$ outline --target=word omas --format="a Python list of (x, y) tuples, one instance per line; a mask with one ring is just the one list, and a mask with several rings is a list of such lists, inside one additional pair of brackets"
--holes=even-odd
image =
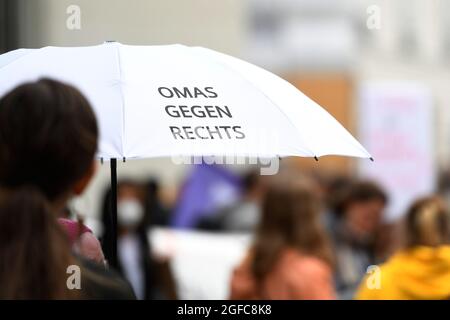
[(158, 91), (163, 97), (168, 98), (175, 98), (173, 97), (181, 98), (196, 98), (200, 97), (209, 98), (216, 98), (219, 96), (213, 91), (213, 87), (204, 87), (203, 91), (199, 88), (195, 87), (192, 89), (187, 88), (189, 87), (184, 87), (182, 90), (178, 88), (174, 87), (170, 88), (166, 87), (158, 87)]
[[(227, 124), (215, 125), (210, 125), (189, 126), (191, 125), (181, 126), (168, 126), (174, 138), (179, 140), (212, 139), (244, 139), (245, 135), (240, 125)], [(165, 106), (164, 110), (169, 117), (176, 119), (192, 118), (209, 119), (233, 119), (232, 114), (228, 106), (208, 105), (175, 105), (171, 104)], [(198, 98), (211, 99), (218, 98), (218, 94), (215, 92), (213, 87), (206, 87), (202, 89), (197, 87), (191, 88), (185, 87), (181, 88), (173, 87), (159, 87), (158, 92), (162, 97), (171, 99), (180, 98)]]

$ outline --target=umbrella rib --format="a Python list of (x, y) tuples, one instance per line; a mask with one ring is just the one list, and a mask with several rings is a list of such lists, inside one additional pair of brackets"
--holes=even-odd
[[(208, 54), (215, 62), (227, 67), (240, 75), (248, 82), (253, 86), (259, 90), (269, 101), (273, 103), (276, 107), (287, 119), (295, 128), (298, 133), (298, 127), (294, 124), (289, 116), (267, 95), (264, 91), (259, 89), (259, 87), (247, 79), (239, 70), (232, 66), (225, 64), (218, 59), (212, 54)], [(357, 149), (364, 153), (365, 153), (365, 157), (370, 157), (369, 152), (349, 133), (347, 129), (340, 124), (337, 120), (322, 107), (315, 102), (309, 97), (305, 95), (305, 97), (313, 102), (319, 107), (319, 111), (331, 118), (331, 121), (335, 122), (349, 137), (350, 135), (352, 145)], [(213, 51), (209, 49), (198, 47), (197, 50), (201, 51), (210, 52), (210, 51), (215, 53), (237, 61), (243, 64), (247, 64), (254, 68), (259, 69), (264, 72), (268, 72), (265, 70), (257, 66), (251, 64), (243, 60), (221, 53)], [(304, 139), (305, 144), (309, 150), (312, 156), (320, 156), (328, 154), (329, 155), (334, 154), (339, 155), (339, 153), (331, 153), (319, 154), (313, 151), (314, 148), (310, 145), (309, 139)], [(289, 86), (298, 91), (300, 91), (296, 87), (289, 82), (273, 74), (270, 74), (273, 76), (284, 82)]]
[[(249, 80), (240, 72), (235, 68), (228, 65), (226, 65), (222, 62), (217, 60), (213, 55), (210, 55), (214, 61), (216, 63), (220, 65), (224, 68), (226, 69), (230, 69), (234, 72), (238, 74), (243, 79), (252, 86), (266, 98), (271, 104), (275, 105), (277, 110), (283, 115), (294, 128), (296, 132), (300, 133), (297, 127), (288, 116), (278, 105), (278, 104), (273, 101), (266, 93), (253, 83)], [(305, 143), (311, 155), (311, 157), (316, 157), (315, 153), (305, 140)]]
[(119, 89), (122, 102), (121, 104), (122, 112), (122, 124), (121, 145), (121, 149), (122, 153), (121, 155), (124, 159), (126, 158), (124, 150), (124, 141), (127, 139), (124, 139), (125, 133), (125, 97), (122, 86), (122, 69), (120, 53), (120, 44), (116, 43), (113, 43), (116, 51), (117, 62), (118, 66), (119, 80), (118, 86), (119, 84)]

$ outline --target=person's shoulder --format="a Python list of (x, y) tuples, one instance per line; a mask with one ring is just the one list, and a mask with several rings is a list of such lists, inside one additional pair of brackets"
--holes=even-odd
[(92, 230), (82, 223), (72, 220), (65, 218), (58, 218), (57, 220), (59, 225), (60, 225), (63, 230), (68, 238), (71, 244), (72, 245), (73, 245), (81, 234), (88, 233), (92, 233)]
[(81, 282), (82, 292), (83, 299), (96, 300), (135, 300), (136, 297), (132, 288), (129, 283), (122, 278), (119, 273), (98, 263), (79, 257), (78, 259), (81, 265), (82, 271), (82, 278)]
[(331, 268), (326, 262), (319, 258), (311, 255), (307, 255), (295, 250), (289, 249), (285, 252), (284, 256), (287, 262), (286, 265), (289, 265), (297, 271), (296, 273), (304, 275), (314, 275), (321, 276), (319, 275), (327, 276), (332, 274)]
[(79, 254), (88, 259), (94, 261), (98, 263), (103, 263), (105, 259), (100, 243), (93, 233), (89, 232), (84, 232), (86, 233), (81, 234), (76, 244), (77, 249)]
[(324, 261), (316, 257), (293, 250), (285, 253), (285, 257), (283, 271), (284, 276), (292, 294), (292, 299), (335, 299), (336, 295), (334, 290), (332, 268)]
[(254, 297), (256, 292), (255, 281), (251, 271), (251, 266), (252, 256), (249, 251), (242, 261), (233, 271), (231, 279), (230, 298), (231, 300), (240, 299), (250, 299)]

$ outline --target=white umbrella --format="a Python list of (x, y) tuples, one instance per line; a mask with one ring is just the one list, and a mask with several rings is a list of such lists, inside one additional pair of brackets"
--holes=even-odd
[(21, 49), (0, 55), (0, 96), (21, 83), (43, 77), (57, 79), (74, 85), (86, 96), (93, 106), (100, 126), (99, 158), (111, 159), (113, 179), (115, 183), (116, 159), (187, 155), (200, 156), (218, 155), (231, 156), (269, 157), (298, 156), (317, 157), (327, 155), (339, 155), (371, 158), (369, 154), (351, 134), (320, 106), (286, 81), (267, 71), (239, 59), (204, 48), (179, 45), (155, 46), (131, 46), (110, 42), (101, 45), (86, 47), (46, 47), (39, 49)]
[(138, 158), (180, 155), (224, 155), (275, 156), (306, 156), (310, 157), (334, 154), (370, 158), (369, 153), (327, 112), (292, 85), (271, 73), (241, 60), (204, 48), (178, 45), (158, 46), (129, 46), (113, 42), (91, 47), (45, 47), (41, 49), (23, 49), (10, 52), (0, 56), (0, 95), (21, 83), (43, 77), (49, 77), (75, 85), (88, 97), (96, 112), (100, 126), (101, 136), (98, 154), (99, 158)]

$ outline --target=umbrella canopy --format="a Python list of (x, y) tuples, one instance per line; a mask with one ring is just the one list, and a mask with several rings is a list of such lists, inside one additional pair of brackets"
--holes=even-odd
[(45, 76), (75, 85), (90, 101), (96, 113), (100, 127), (99, 158), (138, 158), (185, 155), (222, 155), (267, 157), (280, 156), (300, 156), (319, 157), (325, 155), (340, 155), (370, 158), (369, 153), (330, 114), (288, 82), (269, 72), (239, 59), (204, 48), (179, 45), (155, 46), (132, 46), (112, 42), (88, 47), (46, 47), (39, 49), (21, 49), (0, 55), (0, 96), (19, 84)]
[(48, 77), (74, 85), (86, 96), (91, 103), (98, 119), (100, 130), (98, 158), (111, 159), (111, 216), (107, 227), (111, 232), (111, 238), (106, 239), (104, 248), (107, 258), (113, 266), (117, 266), (117, 158), (139, 158), (169, 156), (211, 156), (215, 155), (261, 157), (342, 155), (369, 158), (369, 154), (331, 115), (289, 83), (269, 72), (238, 59), (204, 48), (179, 45), (155, 46), (132, 46), (109, 42), (101, 45), (88, 47), (46, 47), (39, 49), (21, 49), (0, 55), (0, 96), (22, 83)]

